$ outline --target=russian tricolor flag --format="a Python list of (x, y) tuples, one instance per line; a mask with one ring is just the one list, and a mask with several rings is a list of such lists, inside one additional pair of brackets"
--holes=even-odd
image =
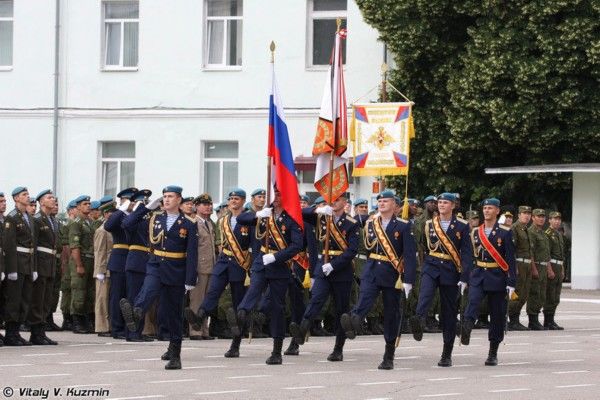
[(282, 207), (303, 230), (303, 221), (299, 198), (298, 184), (295, 171), (294, 160), (291, 149), (287, 125), (286, 126), (283, 107), (279, 95), (275, 74), (274, 63), (271, 63), (272, 71), (272, 84), (271, 93), (269, 101), (269, 133), (268, 154), (271, 158), (272, 162), (272, 183), (277, 186), (281, 196)]

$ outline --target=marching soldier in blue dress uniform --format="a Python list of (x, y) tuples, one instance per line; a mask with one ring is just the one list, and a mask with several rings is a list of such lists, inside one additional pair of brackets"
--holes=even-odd
[[(151, 253), (147, 266), (146, 276), (141, 290), (134, 303), (130, 303), (126, 298), (121, 299), (120, 306), (128, 329), (133, 332), (137, 330), (144, 313), (149, 309), (154, 301), (160, 296), (161, 303), (165, 308), (170, 339), (168, 350), (162, 357), (170, 359), (164, 369), (181, 369), (181, 361), (180, 357), (183, 327), (183, 304), (185, 292), (191, 290), (195, 286), (197, 278), (197, 256), (198, 246), (197, 227), (196, 223), (185, 216), (179, 210), (182, 198), (182, 188), (178, 186), (168, 186), (163, 189), (163, 212), (153, 214), (149, 221), (149, 240), (151, 248)], [(146, 215), (159, 207), (160, 198), (154, 200), (147, 205), (140, 205), (131, 215), (133, 220), (141, 221)]]
[[(216, 312), (221, 296), (228, 284), (230, 285), (233, 310), (237, 310), (239, 305), (243, 298), (246, 291), (244, 284), (252, 259), (249, 251), (254, 235), (254, 227), (239, 223), (239, 218), (242, 213), (246, 192), (241, 189), (234, 189), (228, 194), (230, 212), (219, 218), (218, 224), (222, 237), (222, 247), (216, 263), (213, 268), (208, 291), (204, 300), (196, 312), (189, 308), (185, 308), (185, 316), (195, 330), (201, 330), (204, 320), (210, 315), (216, 316)], [(233, 337), (230, 348), (223, 356), (229, 358), (239, 358), (239, 349), (242, 338), (241, 333)]]
[[(381, 292), (384, 306), (384, 327), (385, 351), (382, 362), (378, 368), (387, 370), (392, 369), (395, 350), (395, 344), (399, 328), (401, 313), (400, 303), (402, 294), (400, 289), (404, 289), (407, 298), (416, 279), (416, 246), (410, 222), (402, 219), (396, 218), (394, 214), (395, 204), (394, 193), (390, 191), (384, 191), (377, 196), (379, 215), (372, 220), (368, 221), (365, 227), (365, 245), (369, 255), (361, 279), (359, 299), (351, 313), (342, 314), (341, 323), (347, 338), (352, 339), (361, 331), (361, 324)], [(405, 282), (400, 285), (402, 272)]]
[(344, 212), (344, 207), (347, 201), (346, 195), (342, 195), (330, 206), (318, 208), (314, 206), (303, 210), (303, 217), (307, 223), (318, 226), (318, 240), (323, 243), (326, 239), (328, 219), (330, 227), (328, 258), (327, 262), (322, 258), (314, 269), (314, 282), (311, 290), (312, 295), (300, 324), (293, 321), (290, 325), (290, 331), (294, 341), (300, 345), (304, 344), (305, 338), (309, 332), (313, 319), (319, 315), (330, 294), (334, 297), (335, 311), (336, 340), (333, 351), (328, 357), (328, 361), (343, 361), (343, 348), (346, 337), (341, 327), (340, 322), (341, 315), (348, 312), (350, 307), (350, 298), (354, 276), (353, 265), (353, 260), (358, 251), (360, 236), (360, 224), (353, 218)]
[(457, 200), (453, 193), (442, 193), (437, 200), (439, 215), (433, 217), (425, 222), (424, 233), (425, 242), (423, 245), (425, 254), (421, 277), (420, 293), (415, 316), (411, 318), (411, 327), (415, 340), (421, 341), (428, 311), (438, 288), (440, 293), (441, 307), (441, 321), (443, 329), (443, 351), (438, 366), (447, 367), (452, 365), (451, 356), (456, 334), (456, 318), (459, 298), (458, 293), (462, 295), (467, 285), (468, 279), (472, 264), (472, 252), (469, 234), (470, 230), (468, 222), (455, 216), (453, 212)]
[(461, 343), (469, 345), (471, 331), (478, 316), (479, 307), (483, 297), (487, 295), (491, 321), (488, 336), (490, 344), (488, 357), (484, 365), (493, 366), (497, 365), (497, 350), (504, 337), (504, 329), (507, 306), (507, 291), (510, 299), (515, 291), (516, 273), (516, 261), (511, 229), (498, 224), (497, 219), (500, 212), (500, 201), (495, 198), (490, 198), (483, 201), (483, 210), (484, 223), (472, 231), (470, 235), (475, 259), (475, 265), (469, 280), (469, 301), (465, 316), (465, 322), (462, 328)]
[[(254, 259), (251, 269), (251, 283), (242, 301), (238, 306), (237, 316), (227, 315), (234, 336), (239, 336), (246, 324), (247, 315), (257, 304), (261, 297), (263, 290), (268, 287), (270, 294), (270, 332), (273, 339), (273, 349), (271, 355), (265, 362), (270, 365), (282, 364), (282, 347), (285, 334), (285, 318), (284, 314), (286, 293), (291, 276), (291, 266), (293, 257), (302, 250), (303, 236), (301, 228), (287, 213), (281, 206), (281, 197), (279, 191), (275, 188), (275, 198), (272, 205), (273, 209), (269, 207), (255, 213), (251, 211), (241, 214), (237, 219), (238, 223), (247, 226), (256, 226), (256, 239), (263, 241), (259, 252)], [(264, 242), (268, 231), (268, 244)]]
[(110, 272), (110, 282), (108, 308), (112, 336), (115, 338), (125, 338), (127, 334), (124, 321), (120, 311), (119, 301), (126, 296), (126, 280), (125, 267), (129, 249), (129, 238), (125, 230), (122, 225), (123, 219), (131, 210), (129, 199), (138, 191), (136, 188), (127, 188), (117, 194), (117, 196), (120, 200), (120, 204), (117, 210), (108, 218), (104, 224), (104, 229), (112, 235), (113, 243), (112, 249), (109, 256), (107, 268)]

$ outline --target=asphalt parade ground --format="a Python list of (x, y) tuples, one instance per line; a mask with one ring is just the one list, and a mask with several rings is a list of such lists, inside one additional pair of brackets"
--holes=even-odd
[[(133, 343), (110, 340), (93, 335), (77, 335), (67, 332), (49, 333), (50, 337), (60, 342), (58, 346), (0, 347), (0, 389), (2, 398), (21, 399), (155, 399), (436, 399), (600, 399), (600, 292), (573, 291), (565, 289), (556, 317), (557, 322), (565, 327), (565, 331), (523, 332), (509, 332), (499, 351), (499, 366), (484, 367), (488, 349), (487, 332), (474, 329), (470, 346), (455, 345), (452, 368), (437, 367), (442, 348), (441, 334), (426, 334), (422, 342), (415, 342), (411, 335), (404, 335), (395, 357), (395, 370), (382, 372), (376, 368), (382, 358), (384, 345), (382, 336), (360, 336), (346, 344), (343, 362), (327, 362), (326, 358), (333, 348), (334, 337), (313, 337), (302, 347), (300, 356), (284, 356), (284, 365), (270, 366), (264, 363), (271, 350), (271, 339), (255, 339), (249, 345), (247, 338), (242, 342), (240, 359), (224, 359), (223, 354), (229, 347), (229, 340), (197, 341), (184, 340), (182, 354), (183, 371), (166, 371), (160, 357), (167, 347), (167, 342)], [(284, 350), (290, 341), (286, 337)]]

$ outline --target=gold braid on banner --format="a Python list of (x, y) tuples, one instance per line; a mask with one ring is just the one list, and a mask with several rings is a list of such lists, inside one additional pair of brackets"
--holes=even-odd
[(236, 261), (243, 269), (247, 270), (251, 263), (251, 258), (247, 250), (242, 250), (241, 246), (237, 240), (234, 234), (229, 217), (225, 215), (221, 220), (222, 231), (224, 235), (226, 245), (225, 247), (232, 252)]
[(459, 273), (462, 273), (462, 267), (460, 261), (460, 257), (456, 248), (453, 243), (446, 234), (441, 226), (440, 219), (441, 217), (437, 216), (432, 219), (434, 230), (440, 241), (443, 247), (450, 256), (455, 267)]

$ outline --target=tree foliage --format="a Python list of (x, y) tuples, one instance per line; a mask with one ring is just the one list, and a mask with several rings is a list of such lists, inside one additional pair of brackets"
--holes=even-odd
[[(498, 196), (506, 203), (526, 203), (569, 211), (570, 204), (571, 174), (509, 175), (485, 175), (484, 167), (589, 162), (599, 162), (600, 155), (600, 3), (594, 0), (552, 0), (536, 1), (466, 0), (458, 2), (447, 0), (356, 0), (366, 21), (378, 30), (381, 39), (393, 53), (396, 67), (390, 80), (415, 103), (414, 112), (417, 136), (411, 146), (409, 192), (416, 197), (448, 190), (462, 193), (463, 205), (474, 204), (487, 196)], [(402, 187), (402, 179), (389, 179), (390, 186)]]

